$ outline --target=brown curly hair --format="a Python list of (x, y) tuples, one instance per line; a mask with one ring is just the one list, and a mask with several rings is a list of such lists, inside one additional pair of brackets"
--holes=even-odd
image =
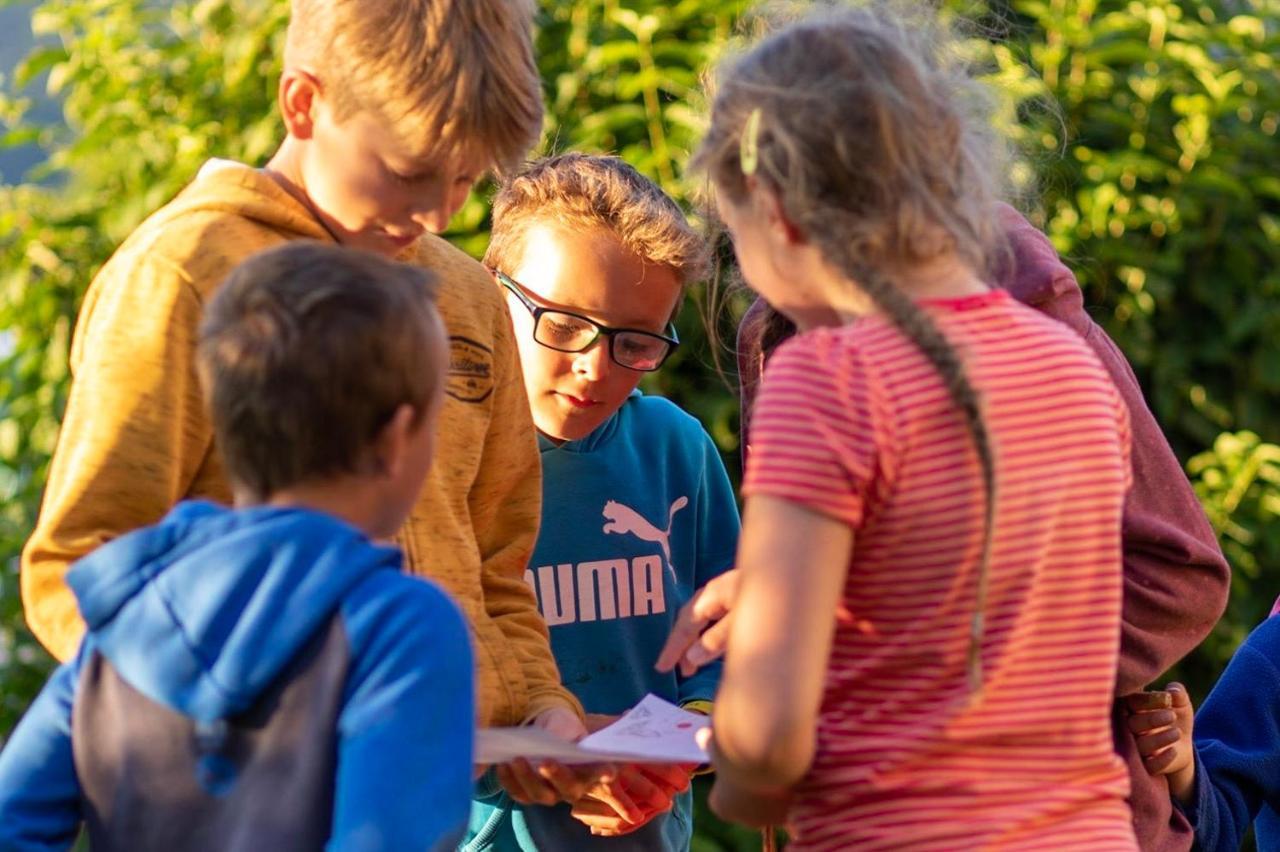
[(503, 184), (493, 202), (491, 239), (484, 260), (491, 267), (509, 273), (519, 261), (528, 227), (535, 223), (552, 223), (571, 229), (603, 229), (645, 262), (673, 269), (682, 286), (704, 280), (711, 266), (706, 239), (689, 223), (682, 209), (655, 183), (617, 156), (565, 153), (536, 161)]

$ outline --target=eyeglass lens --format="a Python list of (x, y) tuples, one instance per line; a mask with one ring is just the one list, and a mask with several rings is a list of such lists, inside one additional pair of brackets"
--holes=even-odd
[[(534, 332), (536, 342), (554, 349), (567, 352), (579, 352), (590, 346), (600, 332), (596, 326), (578, 317), (553, 311), (546, 311), (539, 316)], [(670, 348), (668, 343), (660, 338), (641, 333), (624, 331), (611, 334), (611, 355), (616, 362), (625, 367), (641, 371), (651, 371), (658, 368)]]

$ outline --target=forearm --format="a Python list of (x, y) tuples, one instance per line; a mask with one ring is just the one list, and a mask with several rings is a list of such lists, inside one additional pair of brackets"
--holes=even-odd
[(1175, 804), (1187, 818), (1195, 833), (1196, 847), (1204, 852), (1236, 852), (1240, 847), (1249, 828), (1256, 816), (1256, 810), (1250, 808), (1245, 799), (1217, 786), (1205, 770), (1197, 753), (1191, 786), (1175, 794), (1171, 788), (1171, 796)]
[(724, 820), (754, 827), (780, 826), (786, 822), (791, 800), (790, 789), (774, 788), (768, 790), (750, 789), (740, 786), (732, 779), (717, 775), (709, 800), (710, 808)]
[[(1153, 528), (1153, 519), (1147, 518), (1139, 533), (1132, 519), (1126, 517), (1121, 645), (1116, 687), (1117, 696), (1145, 689), (1204, 640), (1223, 611), (1230, 585), (1229, 570), (1215, 544), (1187, 540), (1181, 531), (1170, 535), (1167, 523)], [(1153, 543), (1163, 537), (1165, 546)]]
[(188, 286), (166, 267), (131, 267), (129, 287), (116, 286), (94, 303), (92, 316), (85, 316), (76, 332), (79, 358), (37, 524), (22, 556), (21, 587), (27, 620), (36, 636), (62, 661), (75, 654), (84, 629), (76, 603), (63, 578), (70, 565), (100, 545), (134, 529), (159, 521), (177, 501), (186, 496), (213, 442), (194, 365), (195, 330), (200, 316), (200, 303)]
[(401, 586), (366, 584), (343, 601), (341, 615), (351, 657), (338, 724), (331, 849), (364, 848), (372, 837), (382, 849), (453, 849), (462, 838), (475, 786), (473, 776), (475, 713), (475, 664), (464, 617), (441, 592), (427, 584), (396, 577)]
[(78, 832), (81, 819), (81, 792), (75, 770), (71, 741), (71, 718), (78, 668), (75, 664), (65, 664), (55, 672), (17, 726), (0, 754), (0, 848), (18, 850), (70, 849)]
[(509, 328), (503, 327), (496, 332), (494, 352), (495, 384), (483, 459), (469, 498), (469, 506), (482, 561), (481, 576), (486, 612), (519, 662), (527, 691), (524, 718), (530, 718), (554, 707), (567, 707), (581, 717), (582, 706), (563, 685), (551, 649), (546, 625), (537, 607), (536, 597), (523, 578), (536, 541), (542, 509), (541, 463), (534, 430)]
[(1116, 692), (1120, 696), (1143, 689), (1202, 642), (1225, 609), (1230, 583), (1229, 568), (1194, 490), (1145, 402), (1137, 380), (1120, 350), (1095, 324), (1088, 325), (1084, 337), (1105, 366), (1129, 409), (1132, 440), (1133, 485), (1126, 500), (1122, 529), (1124, 573), (1121, 650)]
[(778, 672), (770, 678), (771, 666), (760, 661), (752, 666), (762, 675), (757, 679), (727, 678), (718, 695), (713, 710), (713, 730), (715, 734), (714, 767), (718, 777), (723, 778), (737, 790), (767, 793), (789, 788), (803, 777), (812, 762), (815, 745), (814, 731), (816, 720), (812, 715), (800, 711), (779, 695)]
[(520, 580), (518, 585), (493, 581), (486, 583), (485, 598), (489, 614), (520, 666), (527, 692), (521, 718), (527, 721), (547, 710), (558, 707), (567, 708), (580, 717), (584, 716), (581, 704), (561, 682), (558, 668), (551, 651), (546, 625), (538, 611), (531, 590)]
[[(853, 544), (852, 529), (842, 522), (785, 499), (752, 494), (747, 501), (738, 556), (740, 578), (724, 668), (713, 716), (717, 750), (715, 768), (736, 786), (749, 790), (791, 786), (806, 773), (814, 755), (816, 726), (835, 628), (836, 613)], [(799, 582), (793, 566), (806, 565), (806, 576)]]

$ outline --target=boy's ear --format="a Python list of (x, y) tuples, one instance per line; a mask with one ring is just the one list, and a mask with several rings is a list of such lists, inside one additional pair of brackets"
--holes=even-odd
[(288, 66), (282, 73), (278, 88), (278, 102), (286, 129), (290, 136), (299, 139), (309, 139), (313, 135), (316, 114), (321, 96), (321, 88), (318, 79), (307, 71)]
[(399, 476), (404, 465), (410, 440), (415, 430), (416, 412), (411, 405), (405, 403), (398, 406), (392, 416), (376, 437), (373, 448), (376, 467), (379, 473), (391, 478)]

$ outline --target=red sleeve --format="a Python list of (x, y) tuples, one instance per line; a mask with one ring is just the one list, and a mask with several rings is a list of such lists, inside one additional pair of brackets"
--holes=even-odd
[(875, 433), (867, 391), (855, 353), (827, 331), (818, 331), (784, 343), (769, 362), (754, 412), (751, 450), (742, 491), (746, 495), (766, 495), (790, 500), (854, 527), (860, 526), (876, 458)]
[(1129, 409), (1133, 484), (1126, 503), (1123, 522), (1124, 592), (1121, 656), (1117, 682), (1117, 695), (1143, 689), (1201, 642), (1224, 611), (1230, 583), (1229, 569), (1214, 534), (1185, 474), (1145, 402), (1139, 384), (1122, 352), (1084, 311), (1082, 294), (1071, 270), (1062, 263), (1049, 240), (1013, 209), (1002, 205), (998, 215), (1011, 249), (1009, 261), (996, 277), (999, 284), (1019, 300), (1068, 325), (1085, 339), (1106, 368)]
[(1186, 476), (1146, 404), (1134, 374), (1116, 344), (1094, 323), (1084, 338), (1100, 358), (1127, 404), (1130, 418), (1133, 483), (1126, 502), (1123, 523), (1124, 593), (1121, 654), (1116, 691), (1120, 695), (1144, 689), (1202, 641), (1225, 610), (1230, 582), (1229, 569), (1214, 532)]

